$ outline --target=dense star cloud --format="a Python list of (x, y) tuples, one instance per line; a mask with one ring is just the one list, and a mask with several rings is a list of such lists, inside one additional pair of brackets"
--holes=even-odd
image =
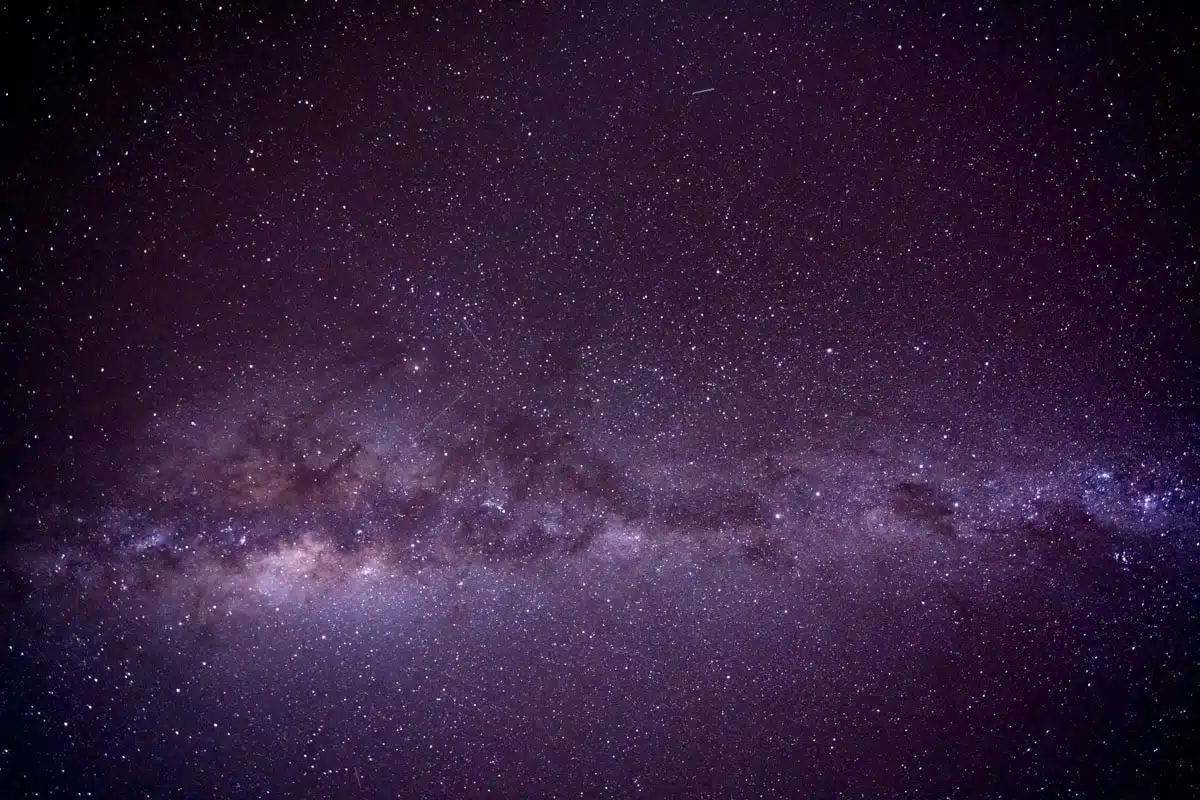
[(12, 152), (3, 238), (7, 353), (0, 592), (6, 647), (0, 691), (0, 773), (16, 796), (295, 797), (764, 797), (1183, 796), (1200, 781), (1189, 745), (1197, 714), (1200, 527), (1194, 159), (1188, 129), (1196, 88), (1183, 78), (1195, 22), (1135, 8), (1057, 12), (981, 6), (535, 8), (521, 5), (393, 8), (310, 2), (302, 10), (217, 6), (4, 12), (3, 35), (34, 53), (3, 99)]

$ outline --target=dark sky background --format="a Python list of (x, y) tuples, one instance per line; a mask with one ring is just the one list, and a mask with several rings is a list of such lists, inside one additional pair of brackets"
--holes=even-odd
[(6, 648), (0, 692), (0, 778), (20, 796), (315, 797), (1169, 796), (1200, 781), (1188, 741), (1197, 716), (1198, 409), (1197, 18), (1140, 4), (641, 4), (564, 8), (518, 4), (391, 7), (368, 3), (190, 4), (0, 10), (4, 44), (21, 58), (0, 92), (4, 384), (2, 602)]

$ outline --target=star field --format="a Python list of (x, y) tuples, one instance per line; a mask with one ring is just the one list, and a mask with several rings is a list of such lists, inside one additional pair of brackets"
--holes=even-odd
[(3, 36), (32, 54), (4, 92), (3, 130), (13, 144), (2, 229), (6, 371), (0, 600), (6, 644), (0, 693), (0, 775), (16, 796), (293, 797), (1166, 797), (1194, 792), (1199, 541), (1195, 88), (1185, 77), (1196, 20), (1131, 6), (1045, 10), (982, 5), (804, 7), (655, 5), (557, 9), (526, 4), (229, 6), (203, 2), (181, 8), (3, 11)]

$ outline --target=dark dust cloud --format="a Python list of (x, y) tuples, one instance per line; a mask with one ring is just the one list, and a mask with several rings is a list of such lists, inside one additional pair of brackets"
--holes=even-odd
[(254, 6), (200, 2), (176, 6), (14, 7), (2, 12), (4, 42), (31, 55), (5, 82), (4, 405), (0, 781), (16, 797), (1183, 797), (1195, 792), (1200, 541), (1195, 119), (1194, 20), (1131, 4), (1093, 7), (640, 4), (562, 9), (515, 4), (396, 7), (325, 2)]

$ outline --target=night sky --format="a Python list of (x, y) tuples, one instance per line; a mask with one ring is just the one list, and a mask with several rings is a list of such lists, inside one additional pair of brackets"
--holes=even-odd
[(1137, 4), (770, 4), (646, 3), (556, 8), (506, 2), (411, 8), (327, 1), (256, 6), (231, 3), (10, 6), (0, 13), (1, 40), (22, 65), (1, 79), (0, 262), (2, 317), (0, 620), (0, 793), (16, 797), (1181, 797), (1200, 789), (1200, 762), (1189, 738), (1200, 725), (1200, 321), (1198, 19)]

